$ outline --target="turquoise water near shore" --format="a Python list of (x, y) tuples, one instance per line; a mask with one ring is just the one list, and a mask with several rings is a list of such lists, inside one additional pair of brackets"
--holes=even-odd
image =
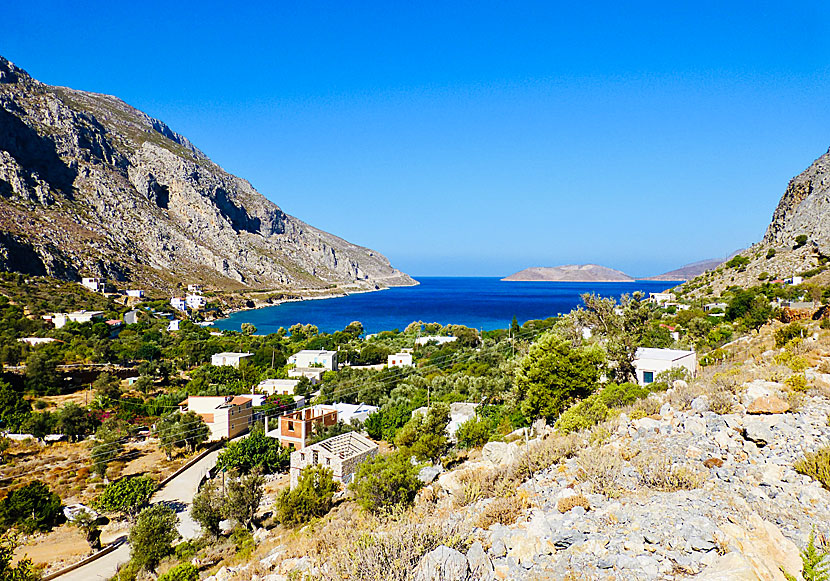
[(313, 324), (326, 333), (340, 330), (353, 321), (361, 321), (367, 334), (404, 327), (414, 321), (450, 323), (488, 330), (508, 327), (514, 314), (522, 324), (525, 320), (545, 318), (568, 312), (580, 303), (580, 294), (592, 291), (609, 298), (636, 291), (660, 292), (681, 282), (639, 281), (621, 283), (519, 282), (507, 282), (495, 277), (420, 277), (418, 286), (392, 288), (387, 290), (327, 299), (295, 302), (235, 313), (228, 318), (216, 322), (214, 327), (221, 330), (239, 330), (242, 323), (253, 323), (261, 334), (276, 332), (281, 327), (287, 328), (296, 323)]

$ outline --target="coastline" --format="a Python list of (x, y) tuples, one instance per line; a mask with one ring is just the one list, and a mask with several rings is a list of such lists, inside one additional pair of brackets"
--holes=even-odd
[(342, 298), (350, 295), (384, 291), (391, 288), (406, 287), (411, 287), (421, 285), (417, 280), (413, 279), (414, 284), (404, 285), (381, 286), (374, 288), (357, 288), (348, 290), (340, 289), (341, 292), (306, 296), (300, 296), (296, 298), (280, 299), (269, 302), (259, 302), (255, 299), (251, 299), (255, 304), (250, 307), (245, 306), (235, 307), (228, 310), (225, 316), (217, 318), (209, 322), (211, 326), (217, 322), (229, 319), (234, 314), (241, 312), (256, 310), (279, 306), (286, 303), (294, 303), (315, 300), (324, 300), (336, 298)]

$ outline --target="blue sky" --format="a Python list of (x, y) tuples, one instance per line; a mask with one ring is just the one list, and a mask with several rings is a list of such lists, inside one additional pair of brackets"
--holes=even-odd
[(821, 3), (738, 2), (648, 3), (592, 2), (246, 2), (84, 2), (28, 0), (5, 5), (0, 23), (0, 53), (44, 82), (115, 95), (169, 124), (231, 173), (242, 176), (285, 211), (323, 229), (386, 254), (397, 267), (416, 275), (503, 275), (530, 266), (593, 261), (637, 275), (654, 274), (696, 260), (724, 255), (760, 239), (787, 182), (830, 147), (830, 9)]

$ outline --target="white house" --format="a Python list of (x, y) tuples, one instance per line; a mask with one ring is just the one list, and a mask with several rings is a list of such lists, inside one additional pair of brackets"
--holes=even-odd
[(57, 341), (53, 338), (33, 337), (22, 338), (18, 339), (18, 342), (24, 342), (32, 346), (35, 346), (52, 342)]
[(345, 403), (335, 403), (329, 407), (333, 407), (338, 413), (337, 419), (348, 425), (354, 419), (362, 423), (365, 422), (369, 415), (378, 411), (379, 407), (361, 403), (356, 405)]
[(693, 351), (670, 349), (646, 348), (638, 348), (634, 362), (638, 384), (644, 385), (654, 382), (659, 373), (678, 367), (684, 367), (693, 377), (696, 372), (697, 362), (696, 353)]
[(231, 366), (239, 369), (240, 362), (252, 356), (252, 353), (223, 352), (212, 355), (211, 360), (211, 364), (215, 366)]
[(443, 344), (456, 341), (458, 337), (450, 336), (425, 336), (416, 338), (416, 345), (425, 345), (431, 342), (435, 342), (439, 345), (443, 345)]
[(302, 350), (288, 358), (288, 363), (293, 365), (297, 368), (323, 368), (327, 370), (337, 371), (338, 367), (337, 355), (337, 351), (317, 350)]
[(672, 302), (676, 300), (676, 297), (674, 293), (666, 292), (662, 292), (658, 293), (650, 293), (649, 300), (650, 300), (658, 305), (661, 305), (668, 302)]
[(143, 298), (144, 296), (144, 292), (143, 290), (135, 289), (130, 289), (126, 290), (126, 292), (127, 297), (138, 298)]
[(708, 313), (714, 310), (719, 310), (724, 311), (728, 308), (728, 304), (723, 302), (717, 302), (715, 303), (709, 303), (703, 305), (703, 311)]
[(327, 370), (324, 368), (301, 368), (297, 368), (289, 369), (287, 373), (290, 378), (300, 378), (304, 377), (308, 378), (311, 384), (315, 385), (321, 381), (323, 375)]
[(88, 311), (82, 310), (71, 313), (55, 313), (51, 316), (51, 320), (55, 327), (56, 328), (61, 328), (65, 326), (67, 322), (75, 322), (80, 324), (89, 322), (97, 318), (101, 318), (104, 312), (100, 311)]
[(799, 276), (794, 276), (785, 280), (785, 284), (792, 285), (798, 285), (802, 283), (803, 281), (803, 277)]
[(82, 278), (81, 285), (94, 292), (104, 292), (105, 286), (101, 278), (95, 278), (90, 277), (86, 278)]
[(388, 367), (409, 367), (413, 366), (413, 361), (411, 353), (400, 352), (398, 353), (388, 355)]
[(180, 320), (176, 319), (169, 321), (167, 328), (167, 331), (170, 332), (179, 331), (180, 329)]
[(186, 400), (180, 403), (180, 412), (192, 411), (200, 415), (210, 430), (210, 440), (218, 440), (222, 438), (233, 438), (248, 429), (252, 418), (252, 400), (245, 396), (189, 396)]
[(170, 300), (170, 303), (173, 308), (183, 312), (187, 312), (188, 305), (186, 299), (181, 297), (175, 297)]
[(194, 294), (201, 293), (203, 289), (202, 285), (196, 284), (189, 284), (187, 288), (188, 293), (192, 293)]
[(269, 395), (293, 395), (297, 384), (300, 382), (296, 379), (264, 379), (256, 386), (256, 391)]
[(206, 303), (206, 299), (199, 294), (188, 294), (185, 298), (185, 303), (189, 308), (194, 310), (198, 310), (204, 307)]
[(138, 322), (139, 318), (139, 310), (132, 310), (124, 313), (124, 320), (125, 324), (134, 324)]

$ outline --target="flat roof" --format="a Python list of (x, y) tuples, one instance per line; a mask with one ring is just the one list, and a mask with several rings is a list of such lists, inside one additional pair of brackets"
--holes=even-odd
[(335, 354), (337, 351), (319, 350), (302, 350), (294, 354), (295, 355), (303, 354), (308, 355), (314, 354), (318, 355), (322, 355)]
[(673, 361), (690, 355), (694, 355), (695, 351), (671, 349), (647, 348), (638, 348), (636, 355), (636, 359), (651, 359), (669, 361)]
[(222, 353), (217, 353), (212, 356), (221, 356), (225, 357), (230, 356), (239, 356), (237, 357), (245, 356), (249, 356), (253, 355), (252, 353), (234, 352), (220, 352)]
[(328, 439), (308, 447), (309, 448), (319, 447), (343, 459), (348, 458), (379, 447), (376, 443), (356, 432), (349, 432)]

